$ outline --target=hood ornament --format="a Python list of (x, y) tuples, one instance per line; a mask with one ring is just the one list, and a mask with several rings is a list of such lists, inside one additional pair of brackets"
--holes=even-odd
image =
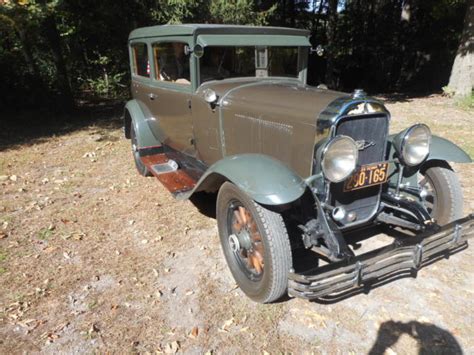
[(356, 141), (355, 141), (357, 149), (361, 151), (366, 149), (372, 146), (375, 146), (375, 142), (363, 140), (358, 140)]

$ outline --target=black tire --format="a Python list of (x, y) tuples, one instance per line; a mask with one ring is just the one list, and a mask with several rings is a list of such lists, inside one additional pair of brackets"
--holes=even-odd
[(444, 225), (462, 217), (463, 209), (463, 195), (461, 186), (458, 178), (456, 174), (447, 163), (441, 163), (438, 165), (433, 165), (421, 168), (419, 185), (423, 189), (424, 193), (423, 201), (428, 210), (431, 215), (439, 225)]
[[(287, 231), (281, 214), (270, 210), (256, 203), (232, 183), (225, 182), (218, 192), (216, 213), (221, 245), (229, 267), (234, 278), (238, 285), (247, 296), (256, 302), (267, 303), (280, 299), (287, 292), (288, 276), (292, 263), (290, 243)], [(246, 249), (242, 247), (237, 251), (233, 242), (245, 228), (253, 247)], [(235, 226), (239, 224), (238, 218), (234, 220), (235, 213), (239, 214), (241, 207), (246, 211), (249, 221), (244, 229), (242, 226), (239, 233), (232, 233)], [(255, 258), (252, 254), (252, 249), (259, 256), (253, 270), (250, 266)], [(247, 255), (247, 264), (244, 264), (245, 255)], [(249, 229), (250, 222), (254, 227)], [(263, 251), (263, 257), (258, 251)]]
[(140, 158), (140, 156), (137, 147), (138, 147), (137, 140), (134, 128), (132, 123), (130, 129), (130, 133), (132, 152), (136, 168), (139, 174), (143, 176), (150, 176), (152, 175), (145, 165), (143, 163)]

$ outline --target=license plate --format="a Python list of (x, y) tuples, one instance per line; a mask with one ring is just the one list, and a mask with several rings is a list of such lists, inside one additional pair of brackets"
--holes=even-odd
[(344, 191), (350, 191), (368, 187), (381, 184), (386, 182), (388, 177), (388, 163), (384, 162), (385, 163), (379, 163), (364, 165), (357, 170), (352, 176), (345, 181), (344, 186)]

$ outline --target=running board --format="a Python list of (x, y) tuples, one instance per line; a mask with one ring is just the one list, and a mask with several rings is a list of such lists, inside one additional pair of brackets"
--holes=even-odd
[(150, 172), (174, 195), (192, 190), (197, 182), (187, 174), (184, 170), (180, 169), (178, 163), (170, 159), (163, 152), (158, 154), (150, 155), (140, 157), (142, 161)]

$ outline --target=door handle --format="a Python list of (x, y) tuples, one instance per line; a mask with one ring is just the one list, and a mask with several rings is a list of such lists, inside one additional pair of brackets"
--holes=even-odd
[(150, 100), (153, 100), (157, 98), (158, 97), (157, 95), (153, 93), (149, 93), (148, 96)]

